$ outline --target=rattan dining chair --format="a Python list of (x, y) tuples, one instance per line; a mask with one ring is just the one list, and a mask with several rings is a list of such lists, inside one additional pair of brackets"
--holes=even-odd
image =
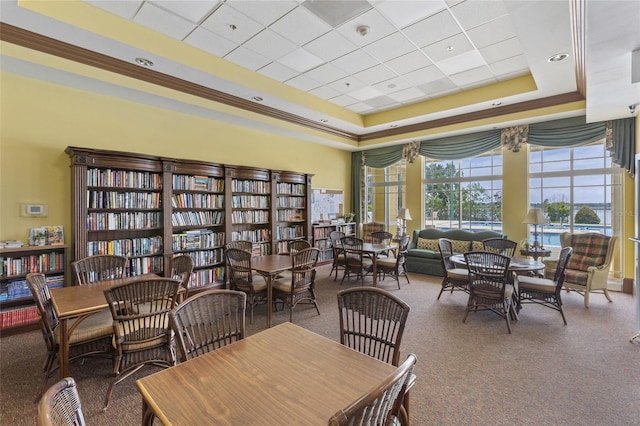
[(96, 255), (83, 258), (70, 263), (73, 269), (77, 280), (78, 285), (84, 285), (100, 281), (119, 279), (124, 277), (127, 273), (127, 267), (128, 259), (126, 256), (112, 255)]
[(293, 322), (293, 310), (299, 303), (312, 304), (320, 316), (320, 313), (315, 293), (315, 287), (316, 267), (320, 252), (318, 248), (309, 247), (291, 254), (292, 265), (291, 276), (277, 279), (273, 283), (273, 294), (274, 300), (280, 300), (289, 308), (290, 314), (289, 322)]
[(469, 297), (463, 318), (463, 323), (465, 323), (469, 313), (485, 310), (493, 312), (505, 319), (509, 333), (512, 333), (510, 318), (512, 314), (517, 320), (517, 314), (512, 308), (514, 289), (509, 276), (509, 266), (511, 258), (500, 254), (483, 251), (477, 252), (468, 252), (464, 254), (468, 269), (470, 290)]
[(190, 297), (173, 309), (169, 314), (170, 325), (176, 338), (176, 344), (180, 352), (180, 363), (243, 339), (245, 335), (246, 293), (239, 291), (222, 289), (204, 291)]
[(567, 323), (562, 306), (561, 290), (563, 286), (566, 267), (573, 251), (571, 247), (564, 247), (560, 252), (556, 270), (553, 279), (544, 278), (524, 275), (516, 275), (515, 280), (518, 296), (518, 309), (520, 309), (523, 303), (532, 303), (541, 305), (559, 311), (566, 326)]
[(517, 242), (504, 238), (496, 237), (482, 240), (484, 250), (490, 252), (500, 254), (504, 256), (510, 257), (514, 257), (516, 254)]
[(343, 249), (343, 256), (345, 259), (345, 264), (343, 277), (341, 283), (342, 284), (345, 278), (351, 278), (351, 274), (355, 274), (357, 279), (359, 278), (364, 284), (364, 277), (369, 273), (374, 273), (371, 259), (364, 254), (363, 249), (363, 240), (353, 236), (346, 236), (341, 239), (341, 245)]
[(299, 240), (293, 240), (289, 241), (287, 245), (288, 247), (288, 254), (292, 254), (298, 251), (311, 247), (311, 245), (308, 240), (301, 239), (297, 239)]
[[(391, 245), (392, 240), (394, 235), (389, 232), (385, 231), (373, 231), (371, 234), (371, 240), (372, 244), (384, 244)], [(391, 249), (381, 253), (388, 257), (390, 251), (396, 254), (395, 249)]]
[(408, 285), (410, 283), (405, 263), (410, 239), (408, 235), (401, 238), (399, 242), (398, 251), (395, 258), (379, 259), (377, 260), (376, 264), (379, 274), (382, 274), (383, 279), (388, 275), (392, 277), (397, 281), (398, 289), (400, 289), (400, 276), (405, 276)]
[(399, 424), (399, 413), (401, 405), (413, 374), (417, 357), (411, 353), (404, 362), (390, 375), (382, 382), (345, 407), (334, 414), (328, 422), (328, 426), (350, 426), (363, 425), (382, 426)]
[(438, 301), (445, 290), (450, 289), (451, 293), (457, 290), (463, 291), (469, 294), (469, 275), (467, 269), (457, 267), (455, 263), (450, 260), (454, 253), (453, 250), (453, 244), (451, 240), (444, 238), (440, 238), (438, 241), (438, 245), (441, 257), (441, 262), (443, 273), (443, 278), (441, 284), (441, 288), (437, 298)]
[(71, 377), (67, 377), (52, 385), (43, 395), (38, 405), (37, 426), (85, 426), (85, 422), (80, 399), (77, 390), (75, 380)]
[(194, 260), (189, 254), (182, 254), (176, 256), (171, 259), (171, 268), (170, 277), (174, 279), (179, 279), (181, 282), (181, 287), (184, 291), (179, 294), (178, 303), (189, 297), (189, 287), (194, 268)]
[(329, 236), (331, 242), (332, 256), (333, 256), (332, 263), (332, 268), (330, 272), (329, 277), (331, 277), (331, 274), (335, 272), (334, 282), (338, 277), (339, 271), (344, 271), (346, 260), (344, 256), (344, 250), (342, 247), (341, 239), (345, 237), (345, 233), (340, 231), (332, 231)]
[[(36, 400), (40, 397), (49, 379), (57, 373), (59, 367), (58, 358), (60, 338), (59, 321), (54, 309), (45, 275), (41, 273), (29, 273), (26, 278), (40, 318), (39, 322), (47, 350), (47, 357), (43, 369), (43, 378), (37, 393)], [(113, 352), (112, 340), (113, 334), (112, 318), (108, 310), (87, 316), (79, 322), (69, 340), (69, 360), (71, 361), (93, 355), (100, 355), (111, 356)], [(77, 323), (78, 319), (71, 324)]]
[(229, 281), (231, 289), (241, 291), (247, 294), (247, 301), (250, 311), (250, 325), (253, 321), (254, 313), (254, 307), (259, 301), (266, 300), (267, 292), (267, 286), (265, 280), (254, 275), (251, 265), (251, 253), (244, 250), (231, 248), (226, 250), (225, 255), (229, 273)]
[(175, 357), (172, 341), (172, 332), (169, 326), (169, 312), (175, 307), (179, 290), (181, 285), (181, 281), (168, 278), (154, 277), (143, 277), (129, 282), (115, 285), (103, 291), (113, 319), (114, 340), (116, 352), (114, 358), (114, 378), (109, 386), (105, 400), (105, 410), (108, 405), (115, 386), (145, 366), (150, 365), (166, 368), (175, 365)]
[(235, 240), (228, 242), (225, 246), (225, 250), (232, 249), (238, 249), (242, 250), (247, 251), (251, 254), (253, 249), (253, 244), (251, 241), (245, 240)]

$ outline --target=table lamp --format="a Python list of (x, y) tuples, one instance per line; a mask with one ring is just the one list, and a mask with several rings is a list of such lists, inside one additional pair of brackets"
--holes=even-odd
[(412, 220), (410, 213), (408, 208), (401, 208), (396, 218), (396, 219), (400, 220), (400, 226), (401, 224), (400, 232), (397, 237), (402, 237), (406, 235), (406, 221), (408, 220)]
[(530, 209), (527, 214), (526, 218), (523, 221), (523, 223), (528, 224), (534, 224), (534, 238), (533, 249), (542, 249), (543, 247), (537, 240), (538, 233), (537, 226), (541, 224), (541, 230), (543, 224), (547, 222), (541, 209)]

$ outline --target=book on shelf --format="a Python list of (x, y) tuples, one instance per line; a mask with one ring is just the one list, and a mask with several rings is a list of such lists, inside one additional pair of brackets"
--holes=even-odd
[(15, 248), (19, 248), (24, 246), (23, 242), (19, 240), (8, 240), (4, 241), (0, 241), (0, 249), (3, 248), (8, 248), (6, 249)]
[(29, 237), (29, 245), (34, 246), (59, 245), (64, 244), (64, 237), (63, 226), (43, 226), (41, 227), (30, 228)]

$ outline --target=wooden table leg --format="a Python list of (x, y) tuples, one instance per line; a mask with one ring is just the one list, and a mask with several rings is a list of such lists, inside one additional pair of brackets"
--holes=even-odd
[(273, 275), (269, 274), (265, 276), (265, 278), (267, 286), (267, 328), (271, 328), (272, 306), (272, 289)]
[(142, 423), (140, 423), (144, 426), (152, 426), (154, 422), (155, 416), (154, 412), (153, 411), (147, 402), (145, 398), (143, 398), (142, 401), (143, 402), (142, 407)]
[(58, 359), (59, 357), (59, 376), (61, 379), (69, 376), (69, 338), (68, 319), (65, 318), (60, 321), (60, 337)]

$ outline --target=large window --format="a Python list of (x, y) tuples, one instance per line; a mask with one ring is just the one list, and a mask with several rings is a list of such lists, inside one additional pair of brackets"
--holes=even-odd
[(365, 167), (366, 183), (365, 194), (366, 200), (366, 217), (364, 222), (378, 222), (386, 224), (388, 230), (393, 233), (396, 228), (398, 211), (405, 206), (406, 168), (406, 162), (403, 160), (385, 168), (379, 168)]
[(425, 225), (446, 229), (489, 230), (502, 231), (502, 158), (501, 147), (488, 153), (468, 159), (439, 161), (425, 158), (424, 163)]
[(529, 190), (530, 204), (532, 208), (542, 208), (547, 222), (543, 229), (543, 245), (560, 246), (559, 234), (566, 231), (575, 232), (596, 231), (609, 235), (619, 235), (622, 218), (617, 213), (622, 211), (622, 169), (613, 166), (603, 140), (595, 143), (571, 148), (548, 148), (531, 146), (529, 156)]

